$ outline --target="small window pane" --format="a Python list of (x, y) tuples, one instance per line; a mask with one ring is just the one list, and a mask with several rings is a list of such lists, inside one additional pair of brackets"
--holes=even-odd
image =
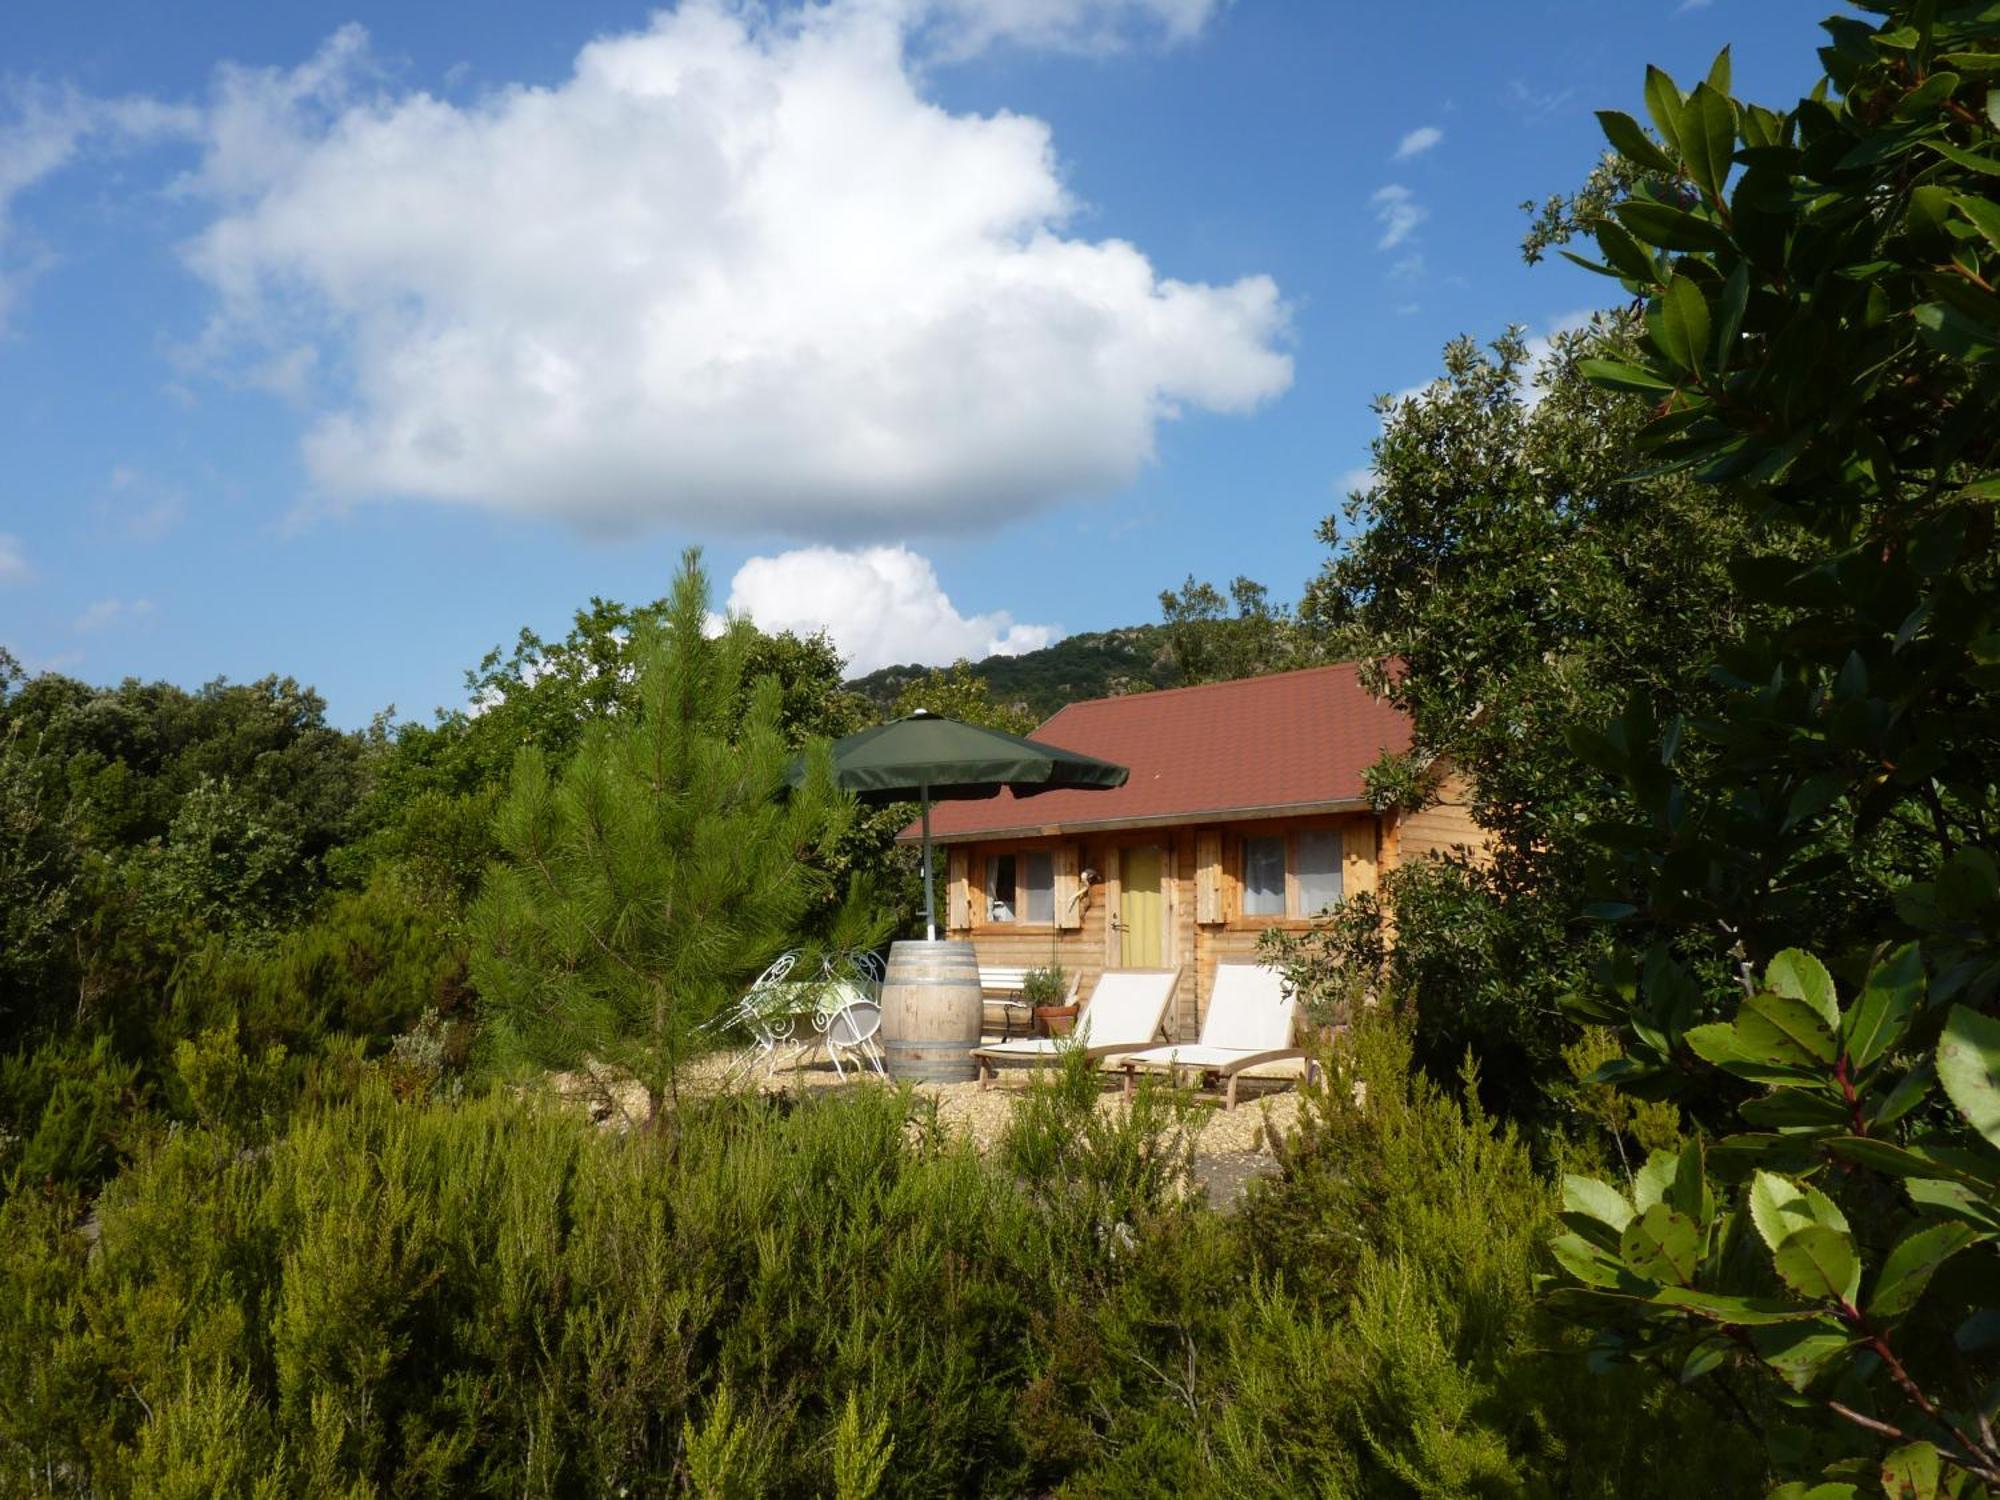
[(1247, 915), (1283, 915), (1286, 909), (1285, 846), (1283, 837), (1246, 838), (1244, 845), (1243, 910)]
[(1014, 855), (989, 856), (987, 862), (986, 895), (987, 921), (993, 923), (1010, 923), (1015, 921), (1016, 895), (1016, 861)]
[(1024, 854), (1021, 860), (1020, 912), (1022, 921), (1028, 923), (1052, 924), (1054, 920), (1053, 857), (1050, 852)]
[(1342, 837), (1337, 831), (1300, 832), (1296, 839), (1297, 877), (1301, 915), (1314, 915), (1340, 903), (1343, 897), (1342, 854)]

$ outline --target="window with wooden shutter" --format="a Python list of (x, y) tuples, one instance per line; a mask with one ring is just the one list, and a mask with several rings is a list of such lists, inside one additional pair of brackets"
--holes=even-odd
[(947, 862), (948, 877), (947, 928), (953, 931), (963, 931), (971, 928), (971, 901), (969, 888), (967, 851), (962, 847), (953, 847), (948, 851)]
[(1195, 838), (1195, 919), (1198, 924), (1218, 924), (1224, 921), (1222, 839), (1219, 831), (1199, 831)]

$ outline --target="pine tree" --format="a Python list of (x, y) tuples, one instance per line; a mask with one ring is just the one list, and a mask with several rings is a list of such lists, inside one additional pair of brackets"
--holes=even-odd
[[(649, 1124), (657, 1125), (682, 1065), (708, 1038), (701, 1031), (777, 953), (796, 944), (809, 912), (828, 895), (828, 877), (813, 864), (852, 826), (856, 805), (835, 787), (824, 742), (809, 749), (807, 783), (788, 794), (779, 684), (768, 676), (749, 687), (749, 712), (737, 719), (755, 630), (740, 620), (707, 637), (708, 587), (696, 551), (685, 554), (663, 625), (640, 644), (638, 711), (597, 721), (559, 772), (535, 745), (520, 750), (494, 829), (504, 857), (489, 870), (471, 915), (475, 979), (489, 1008), (493, 1044), (507, 1055), (552, 1068), (582, 1070), (608, 1098), (615, 1081), (629, 1077), (645, 1089)], [(877, 939), (886, 925), (857, 881), (833, 922), (834, 943), (853, 947)]]

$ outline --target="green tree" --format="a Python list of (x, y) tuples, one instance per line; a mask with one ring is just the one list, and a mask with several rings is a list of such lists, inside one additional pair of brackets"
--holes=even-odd
[[(1487, 859), (1428, 859), (1389, 873), (1380, 899), (1358, 898), (1287, 956), (1329, 994), (1342, 996), (1357, 974), (1386, 973), (1388, 991), (1414, 1003), (1420, 1058), (1446, 1077), (1471, 1045), (1484, 1060), (1489, 1100), (1517, 1119), (1544, 1118), (1570, 1081), (1560, 1053), (1576, 1034), (1556, 1003), (1583, 980), (1592, 948), (1576, 934), (1592, 823), (1611, 815), (1616, 799), (1564, 743), (1567, 726), (1615, 713), (1635, 686), (1675, 712), (1701, 713), (1717, 700), (1704, 668), (1745, 619), (1725, 563), (1752, 527), (1712, 492), (1683, 475), (1627, 480), (1650, 409), (1644, 399), (1592, 385), (1578, 361), (1631, 346), (1632, 320), (1615, 315), (1560, 338), (1537, 364), (1517, 330), (1482, 349), (1466, 338), (1445, 348), (1442, 375), (1413, 397), (1379, 403), (1384, 426), (1373, 448), (1375, 482), (1319, 529), (1332, 555), (1306, 589), (1300, 615), (1329, 656), (1372, 663), (1371, 681), (1412, 718), (1412, 753), (1375, 769), (1371, 788), (1382, 806), (1420, 807), (1446, 760), (1469, 780), (1474, 815), (1495, 842)], [(1397, 941), (1384, 942), (1389, 906), (1395, 907)]]
[(961, 658), (948, 668), (934, 668), (899, 690), (888, 717), (904, 717), (921, 709), (935, 714), (1020, 735), (1030, 735), (1039, 721), (1022, 703), (995, 701), (989, 680), (978, 674), (968, 660)]
[(1271, 604), (1266, 586), (1240, 575), (1230, 585), (1227, 599), (1218, 588), (1189, 574), (1180, 589), (1163, 591), (1159, 597), (1169, 651), (1180, 686), (1231, 680), (1310, 664), (1311, 659), (1288, 606)]
[[(1645, 304), (1646, 337), (1630, 356), (1584, 367), (1603, 387), (1642, 394), (1656, 413), (1639, 440), (1651, 469), (1688, 473), (1746, 518), (1784, 517), (1798, 545), (1746, 548), (1731, 563), (1740, 592), (1770, 610), (1714, 663), (1723, 698), (1709, 715), (1680, 720), (1639, 695), (1617, 723), (1574, 730), (1572, 746), (1618, 789), (1620, 813), (1599, 829), (1601, 902), (1622, 949), (1577, 1010), (1622, 1030), (1624, 1056), (1598, 1070), (1603, 1081), (1687, 1100), (1716, 1130), (1751, 1127), (1651, 1165), (1629, 1197), (1587, 1180), (1571, 1184), (1572, 1241), (1557, 1246), (1606, 1357), (1678, 1363), (1681, 1378), (1760, 1379), (1781, 1392), (1765, 1427), (1774, 1468), (1833, 1496), (1879, 1481), (1890, 1495), (1988, 1493), (2000, 1482), (1993, 1299), (2000, 1214), (2000, 797), (2000, 574), (1992, 541), (2000, 478), (2000, 16), (1991, 5), (1902, 0), (1826, 21), (1825, 82), (1784, 114), (1733, 98), (1726, 52), (1691, 93), (1652, 69), (1644, 93), (1655, 135), (1615, 111), (1600, 116), (1633, 185), (1592, 223), (1606, 272)], [(1828, 956), (1825, 967), (1790, 944), (1801, 937)]]
[(63, 796), (59, 768), (31, 747), (17, 726), (0, 727), (0, 1014), (11, 1032), (32, 1009), (72, 924), (84, 853), (77, 836), (74, 811)]
[[(622, 1075), (643, 1087), (651, 1123), (674, 1091), (681, 1063), (702, 1044), (700, 1030), (780, 951), (801, 942), (807, 921), (830, 884), (823, 861), (855, 821), (855, 804), (835, 788), (824, 745), (809, 750), (807, 783), (787, 796), (785, 778), (793, 754), (781, 727), (781, 684), (767, 676), (750, 691), (748, 713), (737, 711), (755, 634), (741, 621), (706, 639), (707, 583), (691, 551), (657, 628), (647, 626), (637, 650), (637, 700), (633, 713), (597, 718), (560, 771), (538, 745), (520, 750), (495, 828), (504, 857), (492, 867), (471, 913), (475, 978), (497, 1047), (544, 1066), (585, 1070), (609, 1095)], [(851, 882), (830, 934), (843, 948), (872, 945), (884, 927), (859, 880)]]
[[(525, 627), (510, 650), (493, 649), (466, 676), (469, 708), (439, 712), (434, 723), (381, 724), (385, 750), (375, 760), (372, 789), (357, 817), (364, 832), (333, 862), (343, 884), (364, 885), (377, 865), (388, 861), (407, 871), (419, 889), (450, 910), (470, 898), (486, 865), (494, 858), (493, 817), (516, 754), (523, 746), (537, 746), (559, 769), (597, 721), (635, 711), (640, 701), (639, 643), (667, 619), (670, 603), (664, 599), (633, 607), (594, 597), (560, 640), (549, 641)], [(795, 749), (815, 737), (839, 737), (873, 721), (872, 706), (842, 686), (843, 662), (827, 636), (752, 633), (736, 714), (747, 713), (752, 685), (768, 676), (779, 682), (781, 731)], [(843, 846), (840, 868), (872, 862), (892, 837), (865, 818)]]

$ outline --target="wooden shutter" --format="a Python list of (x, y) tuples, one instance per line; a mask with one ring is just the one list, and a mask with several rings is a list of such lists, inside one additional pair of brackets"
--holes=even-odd
[(1052, 851), (1053, 887), (1055, 925), (1060, 929), (1079, 929), (1082, 925), (1082, 915), (1085, 898), (1079, 882), (1079, 852), (1077, 844), (1056, 845)]
[(947, 854), (948, 884), (947, 911), (947, 929), (951, 931), (965, 931), (971, 928), (971, 905), (968, 878), (968, 851), (963, 847), (951, 847)]
[(1223, 895), (1222, 840), (1219, 830), (1199, 831), (1195, 837), (1195, 919), (1198, 924), (1219, 924), (1225, 920)]
[(1349, 898), (1365, 892), (1374, 892), (1379, 884), (1376, 848), (1376, 825), (1373, 817), (1351, 820), (1343, 829), (1343, 896)]

